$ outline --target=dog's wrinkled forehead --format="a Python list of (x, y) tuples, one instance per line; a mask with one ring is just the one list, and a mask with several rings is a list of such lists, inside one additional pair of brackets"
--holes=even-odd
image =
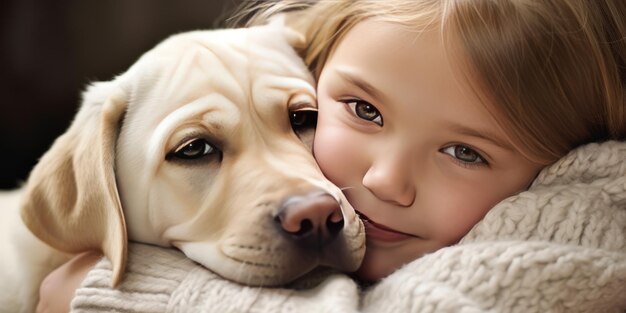
[[(224, 150), (236, 151), (261, 134), (276, 138), (271, 132), (293, 135), (288, 116), (288, 109), (300, 103), (307, 103), (311, 107), (315, 106), (314, 83), (312, 76), (292, 47), (293, 36), (283, 27), (269, 25), (250, 28), (191, 32), (173, 36), (142, 56), (130, 69), (116, 80), (127, 96), (128, 104), (117, 145), (116, 163), (128, 167), (127, 172), (140, 171), (146, 175), (136, 185), (147, 184), (167, 155), (191, 138), (210, 138), (213, 143), (221, 143)], [(262, 132), (258, 131), (258, 127), (272, 128)]]
[[(304, 94), (314, 97), (313, 79), (308, 71), (289, 43), (289, 34), (280, 27), (263, 26), (246, 29), (230, 29), (214, 31), (198, 31), (173, 36), (144, 55), (124, 76), (131, 77), (123, 84), (131, 99), (131, 103), (140, 103), (145, 106), (156, 101), (167, 101), (169, 106), (155, 106), (149, 110), (167, 110), (156, 115), (164, 116), (176, 108), (212, 94), (218, 94), (230, 103), (238, 105), (246, 104), (255, 106), (255, 110), (270, 113), (289, 101), (286, 97), (291, 97)], [(130, 106), (130, 111), (140, 109)]]

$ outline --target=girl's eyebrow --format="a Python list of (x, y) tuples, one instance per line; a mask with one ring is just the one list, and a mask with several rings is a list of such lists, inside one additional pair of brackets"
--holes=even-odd
[(456, 123), (451, 123), (451, 127), (454, 132), (464, 135), (474, 137), (491, 142), (493, 144), (503, 149), (510, 151), (515, 151), (511, 145), (507, 142), (492, 132), (488, 130), (484, 129), (477, 129), (469, 127)]
[(370, 95), (378, 100), (382, 100), (386, 99), (383, 92), (382, 92), (371, 84), (357, 76), (352, 73), (348, 70), (344, 69), (335, 69), (336, 73), (349, 83), (361, 89)]

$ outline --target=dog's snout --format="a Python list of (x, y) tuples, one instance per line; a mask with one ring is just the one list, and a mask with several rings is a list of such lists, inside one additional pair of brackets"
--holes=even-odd
[(340, 205), (330, 194), (316, 192), (301, 196), (291, 196), (284, 201), (274, 218), (279, 228), (285, 233), (289, 235), (297, 241), (301, 241), (305, 244), (317, 247), (324, 245), (332, 240), (343, 229), (344, 223)]

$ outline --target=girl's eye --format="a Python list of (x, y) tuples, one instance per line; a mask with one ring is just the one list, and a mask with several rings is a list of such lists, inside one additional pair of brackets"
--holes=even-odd
[(449, 155), (453, 157), (459, 161), (465, 164), (473, 164), (478, 165), (487, 163), (481, 155), (472, 149), (466, 146), (462, 145), (454, 145), (443, 149), (442, 152)]
[(176, 158), (186, 160), (200, 159), (201, 158), (208, 155), (219, 153), (219, 150), (205, 140), (203, 139), (197, 138), (185, 142), (168, 155), (169, 158)]
[(382, 116), (376, 107), (369, 103), (365, 101), (361, 100), (356, 100), (352, 99), (354, 100), (350, 100), (342, 101), (349, 107), (353, 114), (357, 116), (362, 119), (373, 122), (380, 126), (384, 125), (383, 124)]

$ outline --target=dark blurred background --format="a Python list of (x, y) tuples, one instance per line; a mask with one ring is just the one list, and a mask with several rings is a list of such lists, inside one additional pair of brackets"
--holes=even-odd
[(242, 0), (13, 0), (3, 0), (0, 4), (0, 190), (18, 187), (27, 177), (30, 170), (55, 139), (67, 129), (79, 105), (80, 93), (89, 82), (109, 80), (123, 72), (143, 53), (171, 34), (195, 29), (211, 29), (221, 27)]

